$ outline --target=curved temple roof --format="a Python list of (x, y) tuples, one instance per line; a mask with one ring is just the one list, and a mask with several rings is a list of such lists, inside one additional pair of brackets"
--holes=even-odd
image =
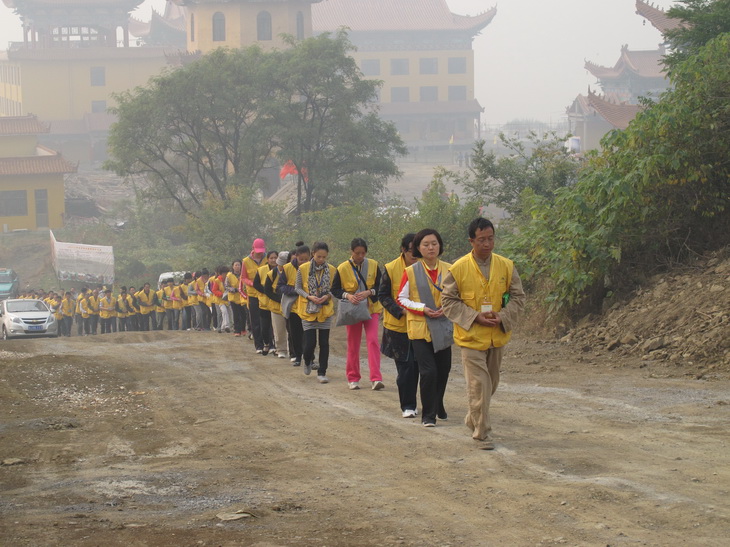
[(348, 0), (328, 0), (314, 5), (312, 11), (314, 32), (330, 31), (345, 25), (353, 31), (467, 31), (475, 34), (488, 25), (496, 14), (496, 6), (476, 16), (465, 16), (452, 13), (445, 0), (371, 0), (367, 2)]
[(668, 16), (665, 11), (647, 2), (640, 0), (636, 0), (636, 13), (642, 16), (646, 19), (658, 30), (664, 34), (667, 31), (682, 27), (683, 25), (682, 21)]

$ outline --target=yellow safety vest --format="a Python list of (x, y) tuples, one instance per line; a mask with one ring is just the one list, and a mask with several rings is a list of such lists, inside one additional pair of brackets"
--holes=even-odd
[[(359, 279), (354, 272), (351, 262), (349, 260), (340, 264), (337, 269), (339, 273), (343, 290), (348, 293), (353, 294), (360, 291)], [(368, 268), (367, 277), (365, 280), (367, 289), (374, 289), (378, 268), (378, 262), (372, 259), (366, 257), (365, 260), (368, 261)], [(368, 297), (368, 307), (370, 314), (380, 313), (383, 308), (379, 301), (373, 302)]]
[[(489, 295), (494, 312), (499, 312), (502, 307), (502, 296), (509, 291), (514, 266), (512, 261), (492, 252), (489, 281), (485, 279), (471, 252), (455, 262), (449, 270), (452, 274), (456, 282), (461, 300), (468, 306), (476, 311), (480, 311), (482, 301), (485, 295)], [(454, 338), (457, 345), (468, 348), (484, 351), (492, 347), (502, 347), (510, 340), (511, 332), (505, 334), (500, 327), (487, 327), (474, 322), (470, 329), (466, 330), (454, 323)]]
[[(391, 296), (396, 303), (403, 274), (406, 267), (402, 255), (384, 266), (391, 282)], [(384, 307), (383, 320), (383, 327), (395, 332), (403, 333), (407, 333), (407, 317), (405, 311), (401, 318), (397, 319)]]
[[(407, 330), (409, 339), (414, 340), (424, 340), (428, 342), (432, 341), (425, 315), (421, 315), (413, 313), (407, 313)], [(409, 299), (415, 302), (422, 302), (418, 289), (414, 269), (415, 264), (405, 269), (407, 274), (409, 283)], [(427, 269), (426, 273), (430, 290), (435, 304), (437, 308), (441, 306), (441, 292), (435, 288), (429, 275)], [(445, 278), (451, 264), (439, 260), (437, 267), (442, 280)]]
[[(245, 268), (248, 279), (253, 282), (254, 279), (257, 272), (260, 267), (260, 265), (255, 262), (250, 255), (242, 259), (242, 267)], [(260, 298), (260, 293), (252, 286), (244, 285), (247, 294), (249, 298)], [(262, 260), (262, 264), (266, 263), (265, 256)]]
[[(321, 307), (318, 313), (314, 314), (310, 314), (306, 312), (308, 300), (300, 295), (297, 302), (298, 308), (297, 313), (302, 320), (313, 322), (323, 322), (334, 314), (334, 305), (333, 298), (330, 298), (328, 302)], [(308, 291), (308, 279), (311, 266), (311, 260), (298, 267), (301, 273), (303, 290)], [(333, 281), (337, 270), (334, 266), (328, 264), (331, 282)]]

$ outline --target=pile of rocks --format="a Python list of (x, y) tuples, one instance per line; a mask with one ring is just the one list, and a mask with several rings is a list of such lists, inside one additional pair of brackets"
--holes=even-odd
[(637, 289), (628, 300), (615, 304), (602, 316), (587, 315), (562, 340), (585, 350), (606, 349), (617, 354), (641, 356), (643, 360), (671, 361), (695, 369), (700, 367), (706, 370), (721, 368), (730, 370), (730, 249), (725, 249), (699, 259), (690, 267), (654, 277), (647, 286)]

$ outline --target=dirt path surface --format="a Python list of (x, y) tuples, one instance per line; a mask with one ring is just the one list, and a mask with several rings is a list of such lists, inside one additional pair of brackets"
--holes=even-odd
[(350, 546), (367, 545), (445, 546), (512, 545), (727, 545), (730, 534), (730, 381), (721, 373), (698, 380), (677, 374), (677, 364), (648, 363), (604, 352), (574, 353), (569, 345), (537, 340), (514, 340), (503, 363), (503, 379), (493, 404), (496, 451), (476, 451), (464, 425), (465, 389), (457, 350), (446, 398), (449, 419), (431, 430), (400, 416), (392, 361), (383, 359), (385, 391), (348, 391), (344, 377), (344, 328), (333, 331), (330, 384), (321, 385), (285, 360), (254, 355), (249, 341), (212, 333), (127, 333), (55, 340), (15, 341), (0, 344), (0, 545), (162, 545)]

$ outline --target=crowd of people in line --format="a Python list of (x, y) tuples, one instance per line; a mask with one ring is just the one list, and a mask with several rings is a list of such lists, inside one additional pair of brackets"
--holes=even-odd
[[(480, 449), (493, 449), (488, 405), (497, 387), (503, 351), (524, 306), (524, 291), (513, 261), (492, 252), (494, 247), (494, 224), (479, 216), (467, 228), (472, 251), (452, 264), (440, 260), (445, 248), (440, 234), (431, 228), (403, 236), (399, 255), (382, 267), (368, 256), (368, 243), (359, 237), (352, 240), (349, 259), (336, 266), (328, 263), (329, 247), (325, 242), (316, 242), (310, 247), (299, 241), (292, 251), (267, 251), (263, 238), (254, 239), (250, 254), (226, 267), (187, 273), (179, 284), (172, 278), (163, 280), (155, 291), (148, 282), (140, 289), (122, 287), (117, 297), (107, 288), (31, 295), (45, 300), (60, 322), (62, 335), (70, 337), (74, 320), (78, 335), (138, 330), (213, 330), (251, 339), (257, 354), (287, 358), (307, 376), (316, 370), (318, 383), (328, 384), (329, 336), (334, 323), (347, 326), (346, 380), (350, 390), (361, 389), (360, 352), (363, 331), (367, 355), (369, 388), (382, 391), (381, 353), (395, 361), (400, 406), (403, 418), (417, 418), (419, 386), (422, 424), (429, 428), (448, 418), (443, 400), (451, 368), (453, 343), (460, 347), (469, 404), (465, 421)], [(381, 313), (383, 326), (381, 340), (378, 336)]]

